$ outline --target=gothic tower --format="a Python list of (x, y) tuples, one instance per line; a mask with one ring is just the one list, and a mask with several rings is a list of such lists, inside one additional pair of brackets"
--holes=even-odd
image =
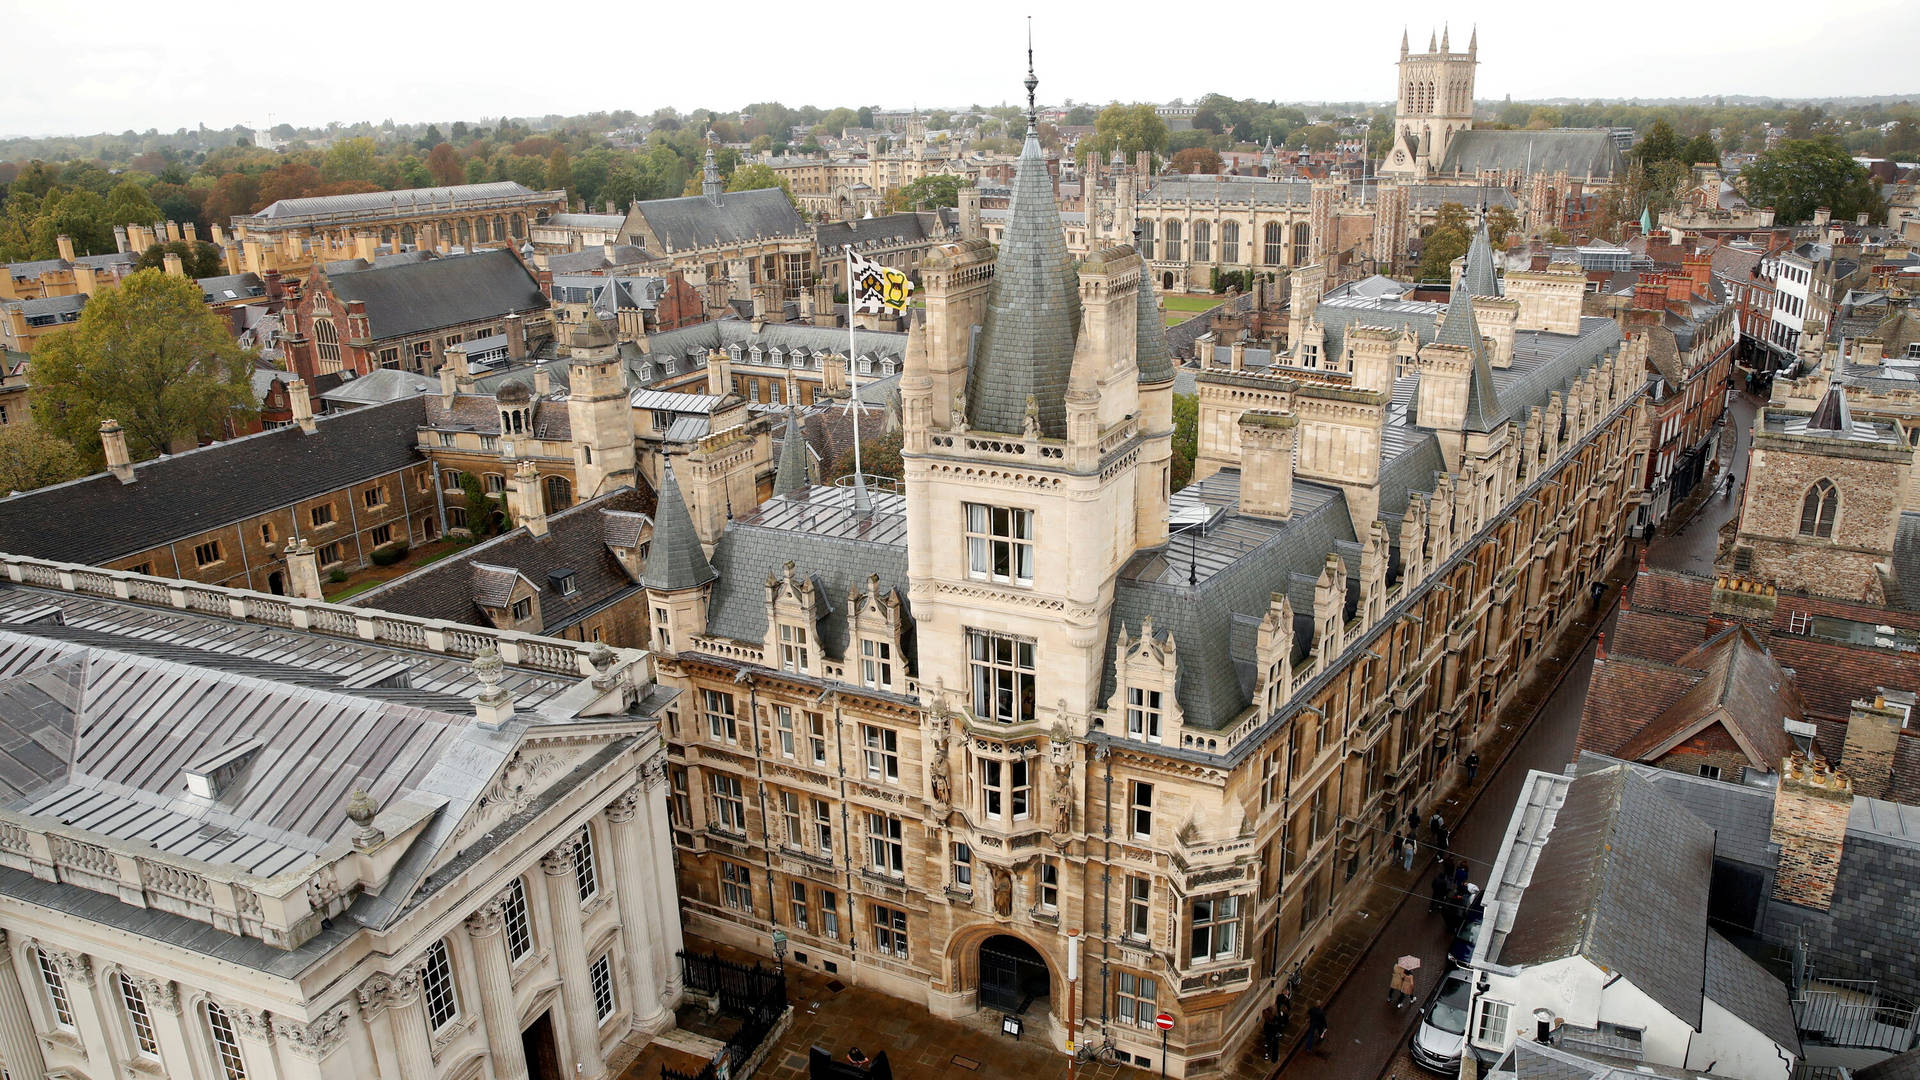
[(1166, 543), (1171, 451), (1173, 370), (1157, 306), (1136, 251), (1124, 244), (1097, 250), (1076, 268), (1070, 259), (1042, 148), (1030, 119), (999, 254), (981, 240), (936, 249), (922, 266), (926, 316), (910, 333), (902, 384), (911, 600), (919, 638), (920, 682), (934, 711), (995, 740), (1084, 732), (1097, 705), (1116, 573), (1137, 550)]
[(1399, 81), (1394, 144), (1381, 166), (1381, 173), (1423, 177), (1440, 168), (1454, 134), (1472, 127), (1475, 68), (1477, 64), (1477, 28), (1464, 53), (1453, 53), (1445, 29), (1436, 45), (1431, 37), (1426, 53), (1411, 54), (1404, 30), (1399, 63)]
[(624, 374), (617, 352), (610, 350), (577, 350), (569, 362), (569, 386), (567, 409), (575, 459), (575, 490), (580, 500), (596, 497), (621, 486), (636, 484), (632, 420)]

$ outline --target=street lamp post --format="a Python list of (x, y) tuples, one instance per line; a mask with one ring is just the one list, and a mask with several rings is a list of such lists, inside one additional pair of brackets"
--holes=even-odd
[(776, 962), (776, 973), (784, 976), (784, 961), (788, 940), (788, 936), (783, 929), (775, 928), (772, 933), (772, 944)]

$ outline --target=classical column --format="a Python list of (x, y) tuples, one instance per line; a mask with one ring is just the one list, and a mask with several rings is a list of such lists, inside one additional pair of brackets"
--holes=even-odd
[(5, 958), (4, 971), (0, 971), (0, 1052), (11, 1080), (45, 1080), (45, 1063), (27, 1005), (14, 956), (6, 931), (0, 929), (0, 957)]
[(99, 1001), (95, 991), (95, 974), (89, 957), (85, 954), (62, 950), (46, 949), (59, 968), (67, 989), (67, 997), (86, 1056), (90, 1062), (103, 1067), (106, 1072), (117, 1075), (120, 1068), (118, 1049), (107, 1034)]
[(655, 968), (658, 985), (662, 986), (666, 1005), (671, 1008), (677, 1001), (680, 989), (681, 970), (678, 955), (684, 948), (672, 834), (664, 808), (657, 804), (662, 797), (656, 793), (666, 784), (664, 760), (661, 754), (645, 765), (646, 798), (656, 806), (656, 812), (647, 814), (642, 824), (651, 827), (656, 861), (651, 867), (651, 883), (657, 894), (656, 909), (662, 916), (656, 924), (658, 935), (655, 952)]
[(401, 1075), (398, 1046), (393, 1027), (393, 1017), (390, 1003), (392, 980), (386, 975), (376, 975), (360, 986), (356, 993), (360, 1019), (367, 1030), (373, 1053), (375, 1076), (397, 1079)]
[(275, 1063), (272, 1045), (272, 1032), (266, 1011), (238, 1005), (226, 1005), (225, 1009), (240, 1047), (244, 1064), (250, 1077), (273, 1076)]
[(355, 1070), (351, 1052), (347, 1050), (349, 1025), (355, 1022), (346, 1005), (339, 1005), (324, 1012), (311, 1022), (275, 1015), (271, 1019), (274, 1040), (283, 1051), (279, 1056), (280, 1080), (319, 1080), (353, 1074)]
[(561, 994), (566, 1012), (576, 1076), (580, 1080), (595, 1080), (606, 1072), (601, 1053), (582, 928), (581, 905), (573, 857), (579, 842), (576, 835), (556, 847), (541, 862), (550, 903), (556, 965), (561, 979)]
[(496, 897), (466, 919), (466, 929), (473, 939), (471, 943), (480, 993), (482, 1014), (494, 1080), (526, 1080), (528, 1072), (512, 985), (510, 964), (503, 933), (502, 900)]
[(145, 1004), (162, 1066), (172, 1075), (191, 1075), (184, 1065), (194, 1058), (193, 1044), (188, 1035), (176, 987), (172, 981), (125, 971), (125, 975), (134, 986)]
[(608, 806), (615, 858), (614, 873), (622, 927), (621, 934), (626, 947), (632, 1026), (650, 1031), (659, 1030), (670, 1017), (661, 1000), (655, 962), (655, 939), (664, 920), (658, 894), (649, 881), (649, 876), (658, 876), (658, 864), (651, 850), (651, 842), (641, 810), (648, 805), (648, 793), (643, 781), (632, 786)]
[(434, 1080), (435, 1070), (421, 991), (421, 967), (417, 964), (391, 975), (386, 992), (386, 1001), (390, 1014), (400, 1080)]

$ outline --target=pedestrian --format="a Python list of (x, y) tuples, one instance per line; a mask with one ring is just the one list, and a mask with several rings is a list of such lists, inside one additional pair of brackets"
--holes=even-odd
[(1447, 902), (1452, 892), (1450, 871), (1443, 865), (1432, 881), (1430, 887), (1431, 899), (1429, 909), (1429, 913), (1441, 911)]
[(1417, 835), (1420, 827), (1421, 817), (1419, 812), (1416, 806), (1409, 806), (1407, 814), (1407, 830), (1409, 834)]
[(1389, 987), (1388, 1000), (1397, 1008), (1402, 1008), (1413, 999), (1415, 988), (1415, 978), (1412, 971), (1396, 965)]
[(1417, 851), (1417, 841), (1411, 834), (1402, 838), (1401, 851), (1402, 865), (1404, 870), (1412, 870)]
[(1316, 1005), (1309, 1008), (1305, 1048), (1311, 1050), (1318, 1048), (1326, 1039), (1328, 1028), (1327, 1016), (1322, 1006)]
[(1403, 838), (1401, 833), (1397, 829), (1392, 834), (1390, 844), (1388, 851), (1390, 861), (1395, 861), (1399, 860)]
[(1278, 1031), (1283, 1034), (1290, 1025), (1291, 1007), (1291, 995), (1283, 988), (1276, 993), (1274, 1008), (1275, 1020)]
[(1279, 1039), (1273, 1008), (1266, 1008), (1262, 1013), (1260, 1033), (1263, 1060), (1269, 1062), (1276, 1060)]
[(1469, 783), (1473, 783), (1476, 779), (1480, 761), (1477, 751), (1470, 751), (1464, 760), (1464, 765), (1466, 769)]
[(1444, 847), (1443, 839), (1445, 835), (1445, 823), (1442, 816), (1437, 811), (1430, 819), (1428, 824), (1430, 833), (1436, 847)]
[(1442, 826), (1438, 831), (1435, 841), (1436, 848), (1441, 852), (1450, 852), (1450, 832), (1446, 827)]
[(1457, 891), (1464, 891), (1468, 884), (1469, 868), (1464, 860), (1456, 866), (1454, 874), (1454, 884)]

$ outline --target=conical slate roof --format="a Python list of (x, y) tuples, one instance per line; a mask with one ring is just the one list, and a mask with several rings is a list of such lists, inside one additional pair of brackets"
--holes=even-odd
[(1463, 273), (1462, 283), (1469, 296), (1499, 296), (1492, 248), (1486, 223), (1483, 217), (1478, 224), (1471, 241)]
[(1155, 384), (1172, 379), (1175, 373), (1171, 350), (1167, 340), (1164, 320), (1158, 306), (1150, 269), (1143, 264), (1138, 290), (1137, 345), (1137, 360), (1138, 382), (1143, 385)]
[(649, 588), (670, 591), (694, 588), (713, 580), (717, 575), (705, 557), (672, 468), (670, 464), (664, 467), (647, 561), (641, 584)]
[(809, 456), (796, 409), (790, 403), (787, 412), (787, 425), (773, 487), (773, 495), (778, 496), (799, 490), (804, 490), (810, 486), (809, 467)]
[(977, 344), (968, 387), (968, 421), (974, 429), (1011, 434), (1024, 432), (1029, 395), (1037, 402), (1040, 430), (1046, 437), (1065, 438), (1065, 400), (1081, 313), (1077, 275), (1069, 255), (1050, 177), (1037, 135), (1029, 131), (1018, 163), (1007, 224), (1002, 237), (984, 323)]
[(1438, 344), (1461, 346), (1469, 350), (1471, 365), (1464, 429), (1474, 432), (1488, 432), (1507, 418), (1498, 401), (1489, 360), (1473, 309), (1471, 295), (1463, 283), (1462, 288), (1455, 290), (1449, 302), (1444, 323), (1435, 339)]
[(1826, 430), (1844, 434), (1849, 433), (1851, 426), (1850, 408), (1842, 387), (1837, 383), (1831, 384), (1808, 419), (1806, 427), (1811, 430)]

